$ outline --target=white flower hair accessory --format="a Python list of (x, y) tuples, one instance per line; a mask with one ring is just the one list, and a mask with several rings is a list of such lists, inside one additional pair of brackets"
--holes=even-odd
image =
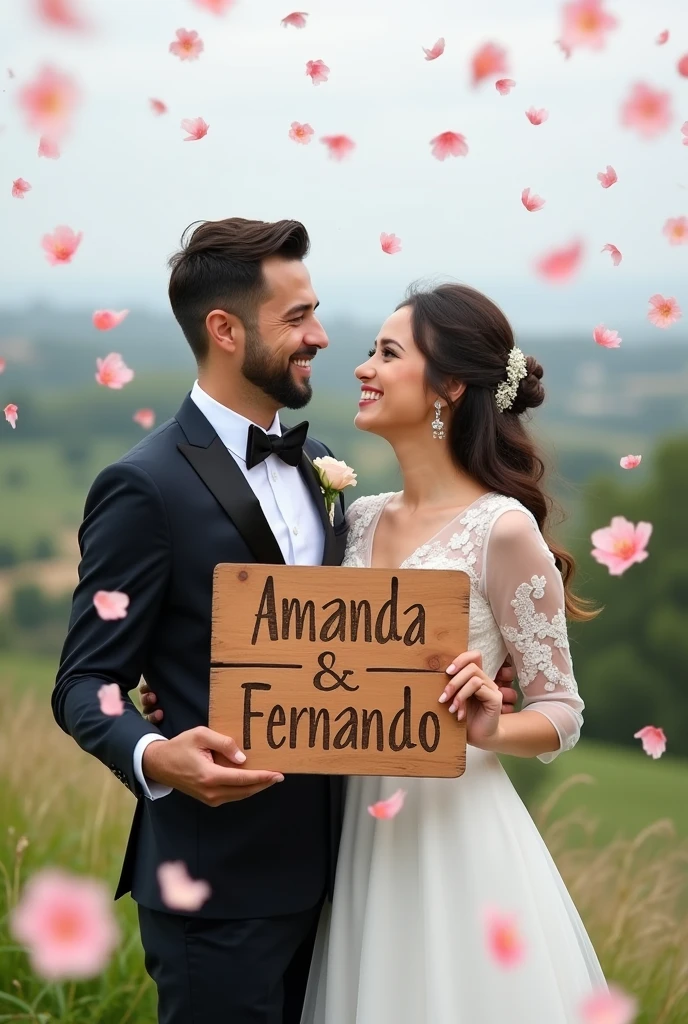
[(520, 348), (513, 346), (508, 357), (506, 368), (507, 380), (500, 383), (496, 388), (495, 397), (497, 406), (501, 412), (511, 409), (515, 400), (520, 381), (528, 375), (526, 358)]

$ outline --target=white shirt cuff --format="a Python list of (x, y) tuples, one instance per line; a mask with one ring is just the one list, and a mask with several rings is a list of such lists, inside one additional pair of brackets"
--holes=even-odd
[(142, 766), (143, 753), (150, 742), (162, 740), (167, 741), (167, 738), (161, 735), (150, 733), (141, 737), (137, 743), (133, 755), (133, 764), (135, 776), (141, 786), (145, 796), (149, 799), (154, 800), (166, 796), (173, 791), (171, 787), (151, 781), (147, 781), (143, 773)]

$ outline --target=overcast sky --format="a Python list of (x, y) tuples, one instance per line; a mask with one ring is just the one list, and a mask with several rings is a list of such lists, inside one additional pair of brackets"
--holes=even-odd
[[(622, 22), (603, 52), (576, 51), (568, 62), (554, 42), (559, 33), (560, 0), (303, 0), (310, 16), (305, 30), (280, 26), (293, 0), (239, 0), (230, 15), (218, 19), (189, 0), (79, 0), (99, 29), (84, 39), (37, 26), (28, 0), (3, 0), (0, 111), (2, 254), (0, 304), (44, 299), (66, 305), (166, 308), (167, 258), (190, 221), (231, 216), (303, 219), (313, 238), (309, 265), (324, 311), (382, 320), (412, 279), (440, 275), (473, 283), (498, 300), (517, 327), (607, 326), (643, 325), (650, 294), (675, 295), (687, 314), (671, 331), (677, 338), (688, 334), (688, 246), (670, 246), (660, 230), (667, 218), (688, 214), (688, 147), (681, 145), (680, 125), (688, 119), (688, 81), (675, 70), (678, 57), (688, 51), (687, 0), (609, 0), (608, 7)], [(37, 137), (26, 130), (12, 94), (46, 62), (76, 75), (85, 96), (60, 161), (36, 158)], [(650, 143), (619, 125), (619, 106), (636, 80), (673, 92), (674, 123), (669, 133)], [(586, 243), (586, 264), (574, 283), (555, 289), (534, 277), (531, 264), (538, 254), (580, 236)], [(487, 81), (475, 91), (469, 85), (469, 57), (486, 40), (506, 46), (516, 87), (504, 98)], [(71, 265), (50, 267), (40, 248), (40, 237), (60, 223), (84, 232), (84, 242)], [(446, 130), (462, 132), (470, 148), (469, 156), (439, 162), (430, 155), (429, 139)], [(206, 45), (199, 61), (181, 62), (167, 51), (178, 27), (198, 30)], [(330, 159), (319, 135), (348, 133), (358, 144), (352, 156), (340, 164)], [(206, 139), (182, 143), (181, 118), (198, 116), (211, 125)], [(331, 67), (330, 81), (315, 88), (305, 74), (305, 61), (321, 58)], [(309, 146), (297, 146), (287, 135), (292, 120), (311, 123), (317, 133)], [(548, 201), (542, 212), (526, 213), (519, 196), (526, 185)], [(390, 257), (380, 250), (380, 231), (397, 233), (404, 248)], [(22, 202), (10, 197), (11, 180), (21, 175), (34, 186)], [(420, 46), (431, 46), (440, 35), (446, 37), (446, 53), (426, 63)], [(531, 105), (549, 109), (549, 121), (534, 128), (523, 113)], [(595, 177), (611, 163), (620, 181), (605, 191)], [(167, 116), (153, 117), (147, 99), (157, 96), (170, 106)], [(601, 247), (614, 242), (625, 256), (618, 269)], [(665, 27), (673, 33), (666, 47), (654, 43)]]

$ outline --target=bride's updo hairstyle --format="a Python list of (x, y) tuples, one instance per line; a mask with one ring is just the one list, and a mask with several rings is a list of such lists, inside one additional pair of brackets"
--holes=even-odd
[[(523, 413), (542, 404), (545, 397), (542, 381), (543, 369), (535, 357), (527, 356), (525, 362), (526, 375), (513, 383), (518, 385), (511, 406), (501, 411), (496, 398), (497, 387), (507, 380), (507, 362), (515, 343), (510, 324), (500, 309), (482, 293), (465, 285), (448, 283), (427, 291), (412, 285), (399, 308), (410, 307), (413, 339), (426, 360), (426, 381), (429, 388), (447, 401), (450, 419), (445, 428), (452, 455), (456, 464), (487, 489), (519, 500), (534, 516), (554, 556), (564, 581), (567, 615), (573, 619), (589, 619), (596, 614), (585, 601), (570, 592), (575, 566), (572, 556), (552, 541), (547, 531), (554, 504), (541, 485), (545, 464), (523, 422)], [(454, 404), (448, 393), (454, 382), (465, 382), (466, 390)]]

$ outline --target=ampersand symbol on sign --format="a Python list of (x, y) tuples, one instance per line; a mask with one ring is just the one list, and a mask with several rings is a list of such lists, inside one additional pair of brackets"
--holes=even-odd
[[(316, 688), (326, 692), (334, 690), (340, 686), (346, 690), (352, 692), (358, 690), (359, 686), (351, 686), (346, 684), (345, 680), (348, 676), (353, 674), (353, 670), (346, 670), (340, 675), (333, 670), (336, 658), (335, 654), (330, 651), (325, 651), (318, 656), (318, 663), (321, 667), (322, 671), (317, 673), (314, 677), (313, 684)], [(335, 681), (333, 685), (329, 686), (322, 685), (322, 677), (327, 674), (331, 676)], [(325, 663), (325, 658), (329, 658), (329, 665)]]

